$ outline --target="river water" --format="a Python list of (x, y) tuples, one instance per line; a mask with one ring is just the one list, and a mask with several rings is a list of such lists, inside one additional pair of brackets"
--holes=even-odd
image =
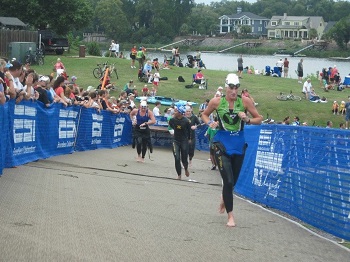
[[(301, 57), (287, 57), (290, 62), (289, 65), (289, 78), (297, 79), (296, 71), (297, 65), (301, 58), (303, 59), (304, 76), (314, 74), (315, 76), (317, 71), (322, 71), (322, 68), (327, 67), (332, 67), (336, 65), (343, 80), (345, 76), (350, 74), (350, 60), (339, 60), (323, 58)], [(205, 64), (207, 69), (230, 71), (237, 71), (237, 59), (240, 54), (226, 53), (204, 53), (202, 55), (202, 59)], [(243, 55), (243, 66), (253, 67), (261, 72), (268, 65), (273, 69), (277, 61), (282, 58), (284, 60), (285, 57), (280, 56), (254, 55)], [(159, 61), (163, 61), (164, 54), (171, 58), (171, 52), (158, 52), (148, 51), (146, 57), (152, 59), (157, 57)], [(187, 54), (181, 54), (184, 66), (187, 62)], [(195, 55), (197, 54), (194, 52), (188, 54)]]

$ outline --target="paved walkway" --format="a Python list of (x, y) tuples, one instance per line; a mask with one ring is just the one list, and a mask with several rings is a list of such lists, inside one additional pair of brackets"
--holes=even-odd
[(335, 261), (344, 262), (350, 260), (350, 252), (341, 246), (319, 237), (291, 222), (246, 201), (235, 197), (234, 208), (237, 226), (233, 228), (226, 228), (226, 215), (222, 215), (217, 212), (221, 188), (221, 181), (218, 171), (211, 171), (207, 152), (196, 152), (190, 178), (198, 182), (177, 181), (171, 149), (157, 149), (145, 163), (137, 163), (134, 159), (136, 152), (129, 147), (121, 148), (80, 152), (39, 161), (15, 168), (5, 169), (0, 181), (0, 261), (192, 261), (255, 261), (281, 261), (286, 262)]

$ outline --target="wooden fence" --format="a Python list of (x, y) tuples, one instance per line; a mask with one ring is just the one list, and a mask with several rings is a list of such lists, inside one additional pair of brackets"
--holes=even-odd
[(9, 44), (12, 42), (33, 42), (37, 43), (38, 39), (38, 32), (36, 31), (20, 30), (12, 30), (0, 29), (0, 56), (3, 57), (8, 57), (9, 53)]

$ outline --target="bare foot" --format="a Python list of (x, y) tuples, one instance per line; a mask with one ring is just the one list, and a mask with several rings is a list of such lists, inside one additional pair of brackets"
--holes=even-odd
[(185, 172), (186, 177), (189, 177), (190, 174), (188, 169), (186, 169)]
[(219, 207), (219, 213), (222, 214), (225, 212), (225, 206), (223, 200), (221, 200)]
[(142, 157), (140, 162), (143, 163), (145, 162), (145, 159), (143, 158)]
[(176, 178), (179, 180), (181, 180), (181, 175), (180, 175)]
[(136, 157), (136, 161), (138, 162), (142, 162), (142, 160), (141, 156), (137, 156), (139, 157)]
[(234, 217), (232, 212), (229, 212), (228, 215), (228, 221), (226, 225), (229, 227), (235, 227)]

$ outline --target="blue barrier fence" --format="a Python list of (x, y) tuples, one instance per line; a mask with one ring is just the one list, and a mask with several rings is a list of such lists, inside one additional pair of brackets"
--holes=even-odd
[[(350, 133), (346, 130), (278, 125), (264, 125), (260, 126), (246, 126), (245, 135), (248, 147), (240, 178), (235, 188), (236, 192), (252, 200), (280, 210), (292, 215), (314, 226), (339, 237), (350, 241)], [(112, 114), (106, 111), (98, 113), (93, 109), (88, 109), (80, 107), (70, 107), (64, 108), (61, 104), (57, 104), (48, 109), (43, 108), (41, 104), (25, 101), (17, 105), (11, 101), (0, 107), (0, 130), (2, 134), (0, 141), (1, 158), (0, 167), (0, 175), (4, 168), (23, 164), (40, 159), (80, 151), (102, 148), (112, 148), (130, 144), (132, 127), (129, 115), (125, 114)], [(155, 146), (171, 146), (171, 138), (167, 132), (153, 132), (152, 140)], [(202, 126), (197, 129), (197, 138), (196, 145), (198, 150), (208, 151), (208, 142), (204, 135), (206, 127)], [(165, 126), (167, 120), (163, 117), (158, 117), (156, 125)]]

